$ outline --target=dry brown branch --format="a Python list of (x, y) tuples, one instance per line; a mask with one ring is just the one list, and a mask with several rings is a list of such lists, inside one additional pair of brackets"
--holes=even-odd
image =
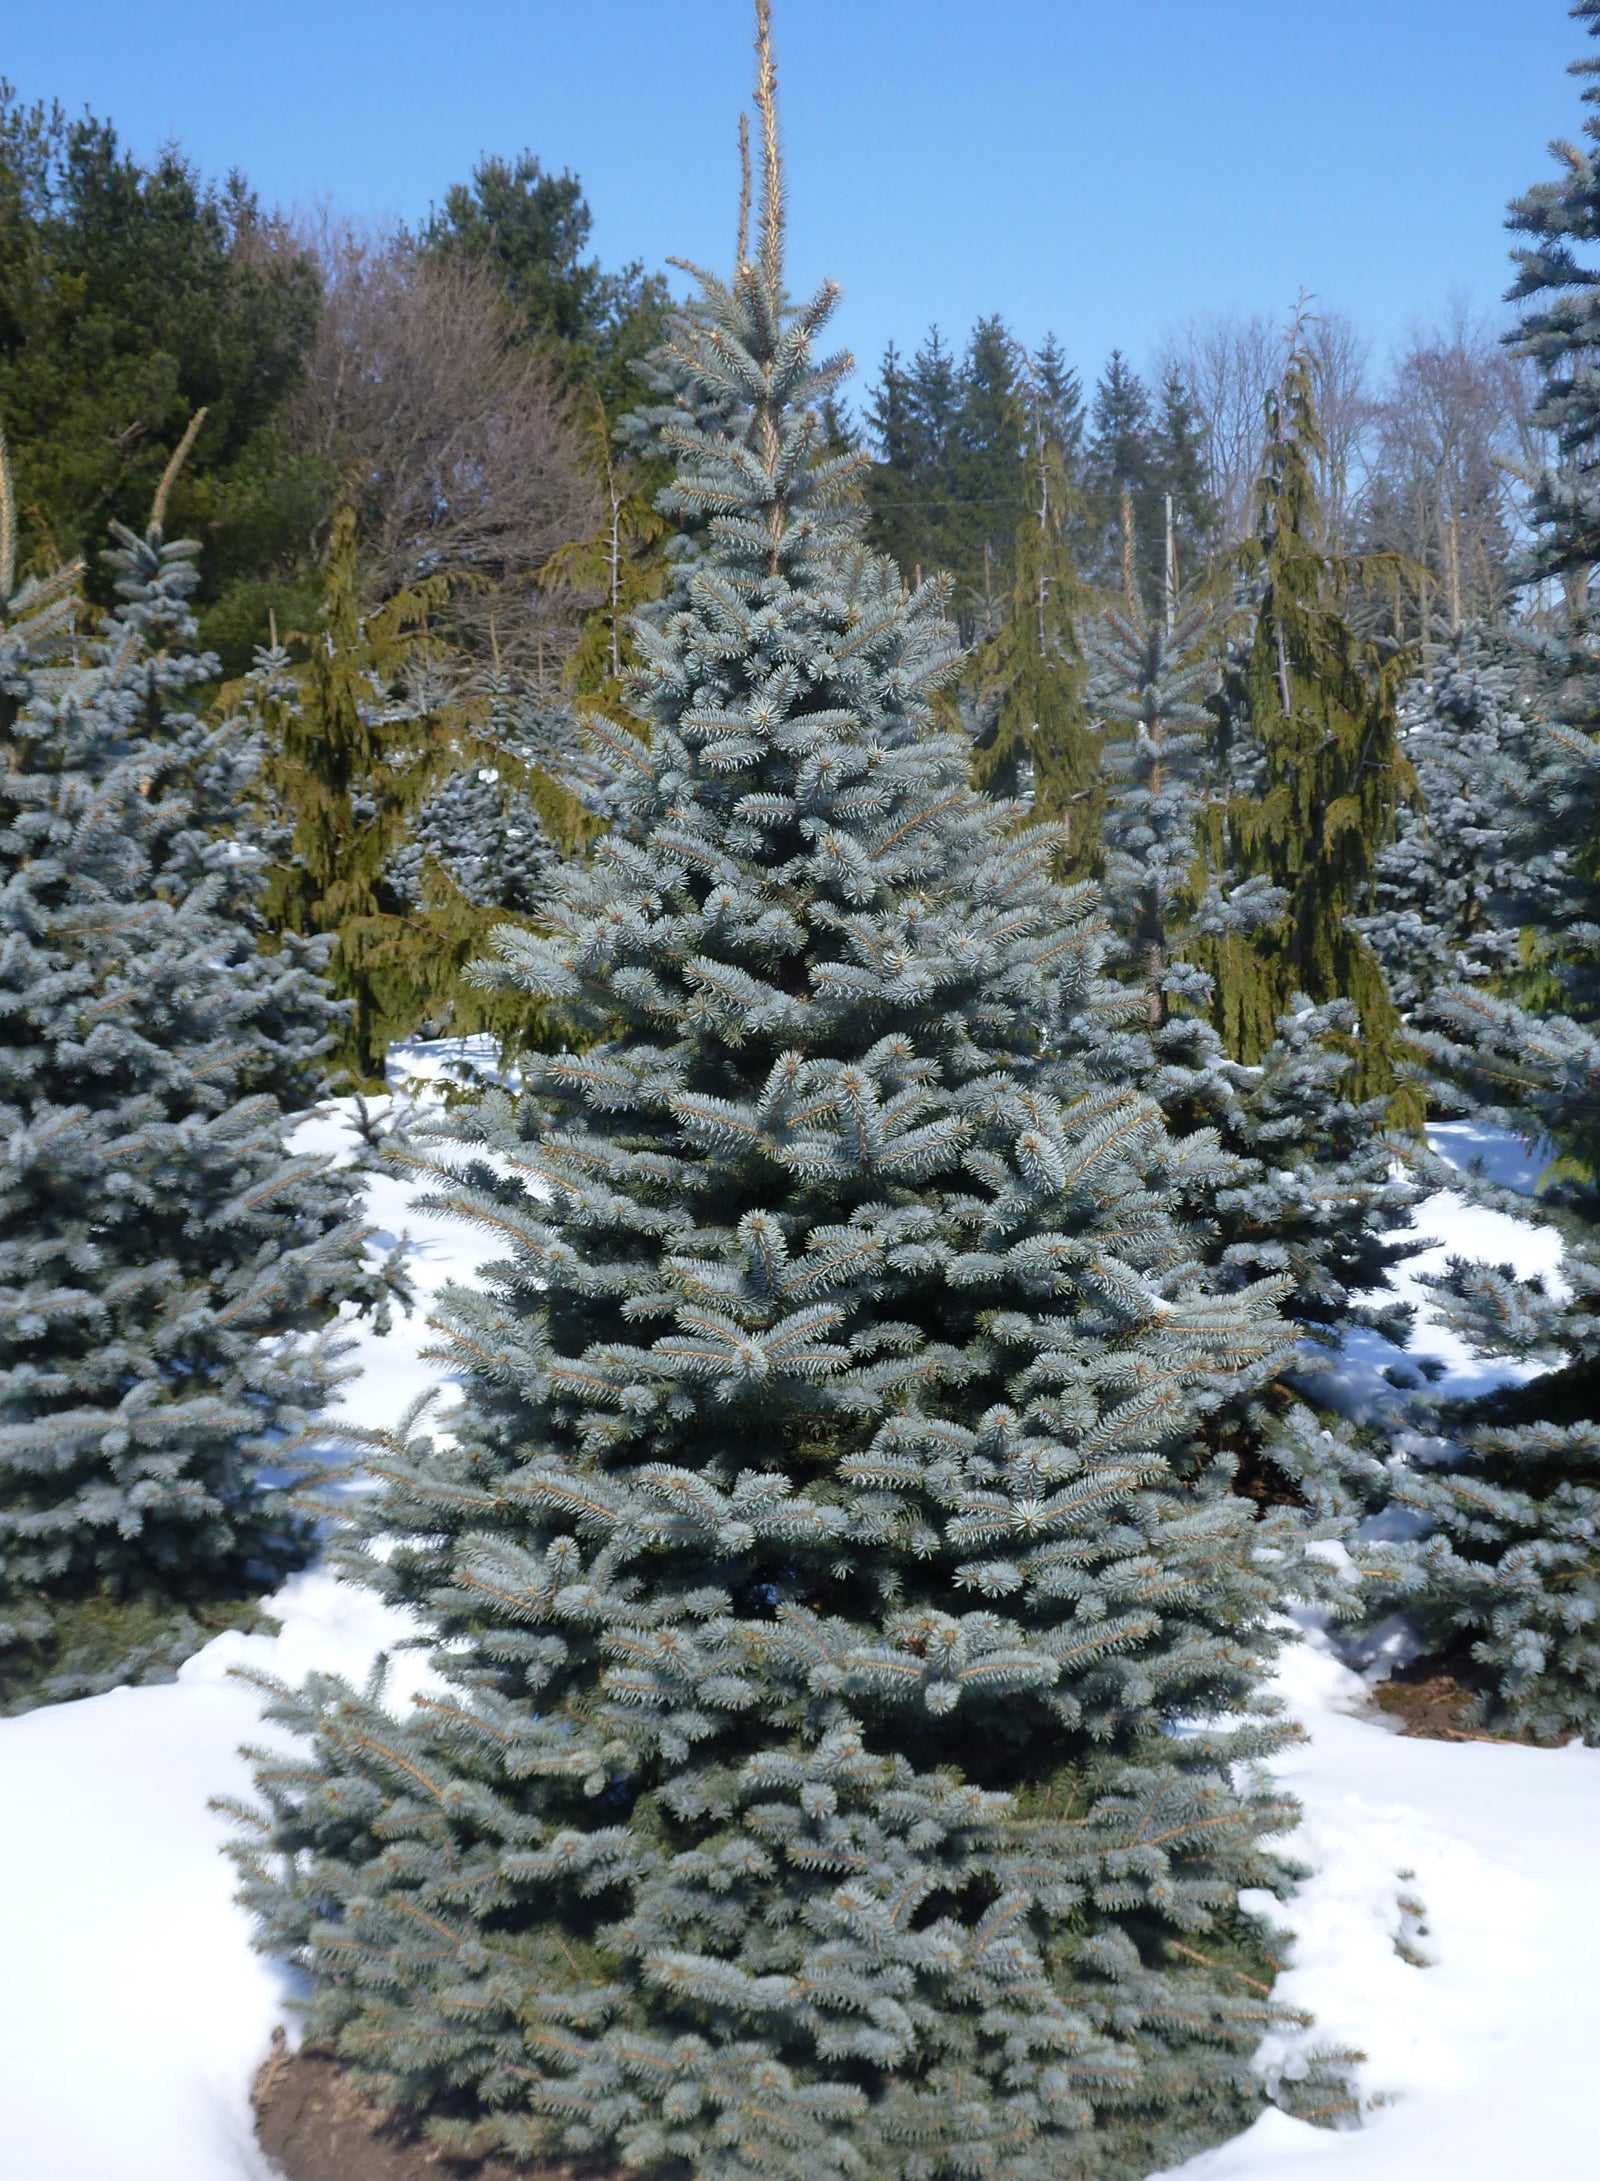
[(752, 199), (752, 183), (748, 115), (741, 111), (738, 134), (740, 166), (740, 187), (735, 266), (736, 276), (744, 271), (748, 262), (749, 223)]
[(172, 487), (192, 448), (208, 413), (204, 405), (195, 411), (162, 474), (153, 497), (147, 531), (149, 537), (156, 538), (162, 531), (167, 501)]

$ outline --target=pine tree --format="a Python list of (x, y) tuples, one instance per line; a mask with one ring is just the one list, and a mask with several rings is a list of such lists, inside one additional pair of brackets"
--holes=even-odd
[(934, 327), (907, 367), (891, 343), (885, 354), (878, 386), (868, 404), (867, 417), (880, 457), (864, 478), (874, 544), (909, 570), (955, 569), (960, 558), (960, 488), (956, 471), (960, 391), (955, 360)]
[[(212, 186), (169, 141), (146, 166), (119, 142), (114, 126), (86, 112), (70, 118), (58, 103), (26, 105), (0, 81), (0, 418), (16, 480), (19, 569), (45, 573), (61, 554), (96, 554), (110, 517), (137, 526), (197, 408), (207, 419), (172, 485), (174, 519), (204, 543), (195, 601), (208, 643), (241, 671), (269, 618), (313, 595), (307, 541), (327, 510), (322, 464), (290, 445), (284, 411), (301, 377), (322, 304), (317, 263), (280, 220), (263, 212), (239, 172)], [(83, 571), (88, 594), (104, 606), (114, 599), (111, 581), (93, 557)]]
[(1151, 434), (1150, 485), (1162, 519), (1161, 570), (1164, 597), (1170, 564), (1172, 583), (1180, 587), (1193, 581), (1205, 571), (1219, 544), (1220, 514), (1209, 485), (1203, 427), (1190, 390), (1181, 373), (1175, 367), (1162, 378), (1159, 412)]
[(1541, 1374), (1471, 1403), (1421, 1404), (1415, 1421), (1442, 1450), (1437, 1462), (1404, 1464), (1394, 1479), (1394, 1500), (1427, 1526), (1422, 1537), (1388, 1547), (1387, 1586), (1376, 1607), (1401, 1603), (1428, 1644), (1473, 1692), (1478, 1717), (1493, 1729), (1600, 1744), (1600, 1361), (1600, 1196), (1594, 1179), (1600, 1143), (1600, 1042), (1587, 1026), (1560, 1016), (1537, 1016), (1480, 988), (1459, 987), (1437, 996), (1430, 1016), (1447, 1027), (1426, 1037), (1432, 1057), (1479, 1099), (1482, 1117), (1557, 1147), (1544, 1192), (1567, 1232), (1559, 1280), (1519, 1280), (1508, 1267), (1455, 1260), (1433, 1284), (1435, 1312), (1480, 1354), (1541, 1365)]
[(952, 604), (961, 634), (971, 643), (992, 636), (1004, 616), (1013, 575), (1013, 543), (1019, 528), (1036, 519), (1035, 428), (1042, 407), (1046, 436), (1063, 452), (1074, 493), (1080, 429), (1076, 384), (1052, 341), (1031, 364), (998, 316), (977, 321), (959, 365), (934, 329), (907, 369), (891, 346), (878, 387), (868, 406), (868, 423), (880, 457), (864, 478), (874, 544), (914, 572), (942, 570), (953, 580)]
[(1298, 339), (1268, 410), (1268, 439), (1258, 494), (1258, 527), (1241, 558), (1254, 612), (1250, 637), (1235, 657), (1221, 697), (1226, 737), (1240, 790), (1231, 803), (1223, 860), (1245, 876), (1267, 878), (1288, 896), (1282, 926), (1243, 949), (1218, 949), (1204, 962), (1215, 977), (1217, 1019), (1232, 1054), (1248, 1063), (1259, 1059), (1298, 994), (1317, 1004), (1348, 999), (1359, 1023), (1355, 1077), (1357, 1095), (1394, 1094), (1399, 1078), (1400, 1021), (1376, 958), (1351, 919), (1371, 909), (1377, 857), (1393, 837), (1399, 809), (1413, 791), (1412, 773), (1401, 749), (1396, 703), (1403, 663), (1358, 640), (1342, 610), (1342, 571), (1322, 542), (1315, 476), (1323, 445), (1316, 415), (1313, 357)]
[(1094, 546), (1089, 570), (1101, 586), (1130, 602), (1153, 591), (1164, 565), (1164, 531), (1155, 471), (1149, 392), (1120, 350), (1114, 350), (1095, 390), (1086, 459), (1086, 490), (1092, 515)]
[(1030, 379), (1033, 398), (1041, 405), (1045, 435), (1059, 450), (1069, 476), (1080, 489), (1084, 450), (1085, 416), (1081, 386), (1077, 373), (1069, 366), (1055, 334), (1048, 333), (1031, 359)]
[(1560, 802), (1558, 753), (1538, 708), (1545, 695), (1546, 666), (1521, 632), (1494, 632), (1467, 624), (1427, 651), (1424, 672), (1404, 689), (1399, 705), (1403, 754), (1416, 779), (1416, 797), (1399, 808), (1395, 838), (1376, 858), (1372, 913), (1351, 920), (1375, 951), (1396, 1005), (1410, 1011), (1453, 982), (1490, 980), (1496, 989), (1531, 989), (1530, 973), (1543, 982), (1542, 947), (1529, 950), (1533, 933), (1554, 934), (1566, 924), (1572, 883), (1570, 855), (1562, 842), (1546, 832), (1543, 815)]
[[(386, 882), (409, 907), (425, 912), (441, 880), (470, 907), (534, 919), (542, 909), (560, 862), (593, 836), (606, 814), (604, 790), (584, 752), (579, 718), (567, 703), (542, 704), (535, 692), (519, 690), (504, 674), (489, 676), (477, 736), (479, 755), (496, 760), (453, 771), (421, 810), (405, 842), (387, 867)], [(465, 995), (454, 1008), (458, 1017), (471, 1017), (478, 1002)]]
[(546, 936), (504, 937), (499, 972), (513, 991), (558, 995), (603, 1041), (447, 1124), (439, 1190), (495, 1234), (502, 1261), (446, 1309), (470, 1392), (448, 1447), (415, 1438), (382, 1451), (363, 1578), (424, 1612), (450, 1692), (396, 1717), (382, 1694), (321, 1679), (271, 1707), (312, 1745), (260, 1765), (268, 1809), (241, 1854), (266, 1937), (311, 1971), (314, 2027), (447, 2147), (596, 2150), (709, 2180), (1140, 2174), (1235, 2126), (1262, 2093), (1246, 2057), (1270, 2008), (1238, 1886), (1272, 1879), (1265, 1839), (1287, 1814), (1231, 1768), (1273, 1740), (1253, 1694), (1278, 1583), (1249, 1512), (1215, 1471), (1186, 1488), (1171, 1466), (1208, 1403), (1271, 1367), (1284, 1335), (1260, 1289), (1218, 1301), (1169, 1208), (1214, 1156), (1124, 1085), (1094, 1084), (1063, 1047), (1099, 990), (1082, 900), (1051, 885), (1052, 828), (1019, 834), (967, 784), (965, 743), (932, 730), (929, 697), (956, 664), (934, 586), (911, 591), (860, 542), (848, 500), (852, 465), (821, 450), (820, 402), (842, 366), (811, 361), (833, 292), (793, 309), (781, 288), (782, 207), (764, 37), (765, 194), (758, 249), (675, 322), (661, 371), (680, 385), (674, 496), (696, 533), (667, 610), (637, 630), (636, 735), (606, 727), (628, 799), (592, 863), (564, 872)]
[(158, 511), (144, 537), (119, 528), (110, 564), (120, 604), (95, 641), (72, 637), (74, 571), (12, 591), (8, 492), (0, 491), (0, 728), (6, 764), (0, 779), (0, 1122), (8, 1147), (0, 1211), (0, 1701), (13, 1705), (170, 1673), (211, 1622), (259, 1594), (307, 1552), (308, 1531), (259, 1471), (289, 1462), (339, 1376), (340, 1345), (322, 1330), (342, 1301), (377, 1301), (382, 1285), (363, 1265), (355, 1179), (292, 1151), (283, 1103), (307, 1103), (340, 1017), (319, 976), (320, 948), (294, 945), (267, 961), (234, 911), (261, 875), (209, 837), (175, 785), (204, 749), (185, 697), (217, 669), (194, 645), (195, 547), (163, 540)]
[[(1588, 80), (1581, 98), (1591, 110), (1583, 129), (1589, 145), (1556, 144), (1563, 172), (1512, 203), (1509, 225), (1532, 239), (1512, 254), (1519, 272), (1507, 298), (1526, 306), (1508, 345), (1536, 366), (1540, 388), (1529, 419), (1554, 442), (1554, 459), (1535, 479), (1526, 514), (1534, 534), (1522, 575), (1557, 579), (1566, 592), (1563, 625), (1554, 632), (1548, 670), (1557, 685), (1542, 708), (1553, 729), (1538, 846), (1563, 858), (1566, 882), (1558, 913), (1538, 903), (1527, 918), (1536, 939), (1538, 985), (1525, 984), (1519, 996), (1589, 1021), (1600, 1019), (1600, 674), (1592, 583), (1600, 558), (1600, 397), (1593, 362), (1600, 345), (1600, 294), (1596, 270), (1580, 253), (1600, 241), (1600, 57), (1574, 63), (1570, 72)], [(1583, 0), (1569, 12), (1600, 38), (1600, 6)]]
[(972, 637), (988, 636), (995, 627), (1000, 595), (1014, 571), (1013, 557), (1016, 535), (1038, 506), (1036, 462), (1031, 458), (1037, 423), (1036, 406), (1029, 396), (1027, 357), (997, 315), (977, 321), (963, 359), (955, 440), (956, 556), (946, 564), (956, 579), (954, 603), (963, 632)]
[[(1158, 1028), (1170, 1020), (1174, 1005), (1208, 1000), (1209, 980), (1181, 960), (1206, 894), (1222, 891), (1207, 882), (1200, 846), (1205, 813), (1219, 801), (1212, 747), (1214, 724), (1208, 702), (1217, 687), (1223, 620), (1211, 601), (1193, 594), (1167, 612), (1149, 614), (1140, 605), (1100, 616), (1090, 631), (1088, 701), (1105, 746), (1104, 890), (1126, 952), (1146, 979), (1150, 1021)], [(1236, 918), (1247, 930), (1277, 914), (1281, 896), (1258, 880), (1247, 891), (1256, 913)]]
[(632, 366), (656, 341), (669, 298), (666, 279), (635, 261), (610, 274), (584, 255), (594, 220), (577, 175), (547, 173), (537, 157), (525, 149), (515, 160), (487, 156), (476, 165), (471, 184), (453, 184), (419, 238), (425, 247), (444, 256), (464, 256), (488, 265), (502, 284), (520, 333), (546, 348), (567, 380), (615, 407), (625, 405), (634, 393)]

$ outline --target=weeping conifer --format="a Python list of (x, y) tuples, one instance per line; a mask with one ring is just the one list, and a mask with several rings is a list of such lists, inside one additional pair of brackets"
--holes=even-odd
[(998, 626), (980, 649), (973, 673), (987, 697), (992, 719), (978, 745), (974, 776), (989, 793), (1021, 798), (1035, 816), (1065, 821), (1078, 867), (1086, 865), (1099, 832), (1099, 752), (1081, 701), (1084, 673), (1079, 629), (1087, 609), (1087, 592), (1074, 565), (1068, 534), (1079, 502), (1068, 471), (1065, 451), (1053, 432), (1043, 386), (1036, 375), (1027, 389), (1026, 430), (1022, 437), (1028, 504), (1012, 543), (1008, 587), (999, 604)]
[[(262, 652), (240, 688), (239, 729), (263, 747), (261, 829), (273, 856), (263, 913), (272, 932), (329, 937), (332, 986), (350, 1005), (335, 1062), (360, 1084), (383, 1084), (390, 1044), (413, 1035), (514, 1030), (464, 975), (510, 900), (482, 901), (455, 876), (459, 858), (429, 851), (440, 824), (472, 798), (470, 783), (505, 786), (559, 855), (586, 838), (593, 825), (566, 787), (518, 746), (527, 738), (503, 731), (513, 695), (498, 679), (484, 698), (442, 677), (428, 634), (429, 618), (444, 597), (442, 586), (424, 582), (365, 614), (360, 605), (358, 540), (355, 514), (347, 504), (336, 511), (330, 539), (323, 626), (308, 637), (303, 665), (280, 644)], [(501, 826), (509, 822), (504, 793), (494, 797)]]
[(1266, 1840), (1287, 1814), (1239, 1764), (1275, 1741), (1255, 1694), (1283, 1564), (1216, 1469), (1185, 1487), (1175, 1467), (1208, 1406), (1269, 1370), (1285, 1349), (1269, 1286), (1218, 1298), (1174, 1209), (1216, 1160), (1209, 1138), (1170, 1136), (1153, 1102), (1071, 1057), (1115, 995), (1084, 900), (1048, 877), (1060, 839), (971, 789), (965, 740), (935, 731), (929, 703), (958, 657), (935, 585), (908, 590), (859, 540), (850, 459), (827, 454), (823, 405), (843, 366), (812, 361), (833, 291), (796, 309), (781, 285), (782, 205), (764, 5), (759, 7), (766, 182), (758, 248), (676, 320), (657, 367), (690, 547), (662, 613), (637, 627), (632, 726), (595, 721), (619, 777), (617, 820), (590, 863), (563, 871), (544, 935), (502, 934), (495, 976), (512, 993), (555, 996), (601, 1040), (444, 1124), (435, 1186), (500, 1252), (479, 1286), (448, 1297), (443, 1327), (469, 1388), (450, 1441), (384, 1444), (352, 1569), (421, 1613), (442, 1687), (410, 1710), (325, 1678), (272, 1701), (302, 1746), (264, 1759), (241, 1861), (265, 1937), (310, 1972), (314, 2028), (447, 2149), (600, 2152), (642, 2172), (717, 2181), (1134, 2178), (1235, 2127), (1262, 2095), (1248, 2053), (1272, 2012), (1240, 1886), (1274, 1878)]
[(1250, 1064), (1272, 1043), (1278, 1021), (1299, 993), (1318, 1003), (1347, 999), (1356, 1012), (1355, 1085), (1359, 1095), (1392, 1095), (1398, 1082), (1400, 1021), (1375, 954), (1351, 920), (1371, 908), (1377, 856), (1394, 835), (1397, 812), (1415, 785), (1401, 746), (1396, 704), (1404, 666), (1357, 637), (1343, 611), (1341, 570), (1323, 540), (1316, 471), (1326, 452), (1316, 413), (1314, 358), (1298, 341), (1268, 405), (1268, 436), (1257, 500), (1257, 531), (1240, 556), (1254, 611), (1251, 635), (1234, 657), (1220, 706), (1236, 782), (1224, 839), (1214, 838), (1213, 855), (1245, 877), (1265, 877), (1287, 897), (1282, 921), (1244, 947), (1218, 947), (1204, 960), (1215, 979), (1215, 1017), (1232, 1054)]
[(560, 548), (541, 571), (540, 580), (545, 589), (568, 590), (597, 601), (586, 614), (582, 631), (565, 669), (566, 685), (575, 695), (619, 703), (628, 627), (637, 611), (662, 596), (668, 582), (665, 550), (671, 528), (657, 510), (647, 487), (657, 481), (660, 461), (629, 462), (614, 443), (616, 434), (603, 402), (597, 399), (590, 441), (592, 464), (603, 486), (604, 516), (600, 529), (589, 539)]

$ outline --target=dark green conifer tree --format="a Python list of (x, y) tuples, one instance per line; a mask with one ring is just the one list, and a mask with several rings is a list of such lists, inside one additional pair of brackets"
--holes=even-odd
[(935, 586), (907, 590), (858, 538), (846, 461), (821, 448), (820, 405), (842, 365), (811, 360), (833, 296), (786, 302), (770, 60), (762, 38), (765, 194), (758, 248), (675, 322), (660, 373), (679, 390), (672, 508), (693, 526), (673, 595), (637, 632), (636, 734), (604, 724), (626, 800), (592, 864), (565, 871), (545, 936), (507, 935), (497, 973), (513, 992), (556, 995), (604, 1041), (457, 1116), (437, 1153), (442, 1196), (482, 1223), (502, 1257), (445, 1311), (470, 1390), (450, 1444), (385, 1447), (362, 1576), (424, 1613), (447, 1689), (398, 1717), (382, 1694), (321, 1680), (273, 1705), (310, 1745), (260, 1765), (268, 1808), (242, 1858), (265, 1935), (311, 1973), (314, 2027), (447, 2147), (598, 2150), (641, 2170), (727, 2181), (1141, 2174), (1234, 2127), (1262, 2095), (1247, 2054), (1270, 2013), (1237, 1887), (1272, 1879), (1264, 1840), (1287, 1813), (1234, 1768), (1273, 1739), (1253, 1695), (1281, 1567), (1218, 1466), (1187, 1487), (1175, 1469), (1208, 1407), (1282, 1354), (1283, 1329), (1260, 1288), (1218, 1299), (1171, 1209), (1215, 1156), (1206, 1138), (1173, 1138), (1150, 1101), (1068, 1058), (1069, 1034), (1101, 997), (1084, 900), (1051, 884), (1052, 829), (1020, 834), (968, 784), (965, 742), (934, 731), (928, 699), (956, 662)]
[(1141, 596), (1158, 596), (1164, 568), (1164, 526), (1156, 475), (1149, 392), (1120, 350), (1114, 350), (1094, 393), (1087, 450), (1085, 487), (1091, 515), (1093, 542), (1089, 571), (1099, 586), (1131, 603)]
[[(283, 416), (315, 331), (321, 300), (316, 265), (279, 222), (264, 214), (240, 175), (209, 187), (171, 145), (145, 165), (122, 146), (111, 123), (20, 100), (0, 81), (0, 417), (18, 490), (18, 568), (41, 574), (76, 554), (95, 555), (110, 520), (140, 525), (161, 475), (198, 408), (207, 419), (173, 486), (173, 521), (204, 544), (196, 602), (208, 643), (241, 670), (274, 605), (280, 616), (311, 601), (304, 549), (327, 504), (318, 464), (291, 452)], [(112, 579), (91, 556), (84, 577), (92, 598), (112, 603)]]
[(259, 1472), (291, 1458), (338, 1378), (339, 1344), (323, 1329), (343, 1300), (377, 1300), (383, 1282), (364, 1269), (355, 1177), (293, 1152), (284, 1105), (307, 1103), (340, 1020), (311, 945), (262, 958), (243, 908), (260, 886), (260, 869), (209, 836), (180, 787), (206, 752), (186, 696), (217, 669), (193, 644), (194, 546), (163, 541), (159, 511), (143, 537), (119, 528), (110, 567), (120, 603), (96, 639), (72, 633), (74, 571), (13, 590), (8, 495), (0, 496), (0, 1133), (7, 1144), (0, 1218), (0, 1707), (77, 1694), (129, 1679), (166, 1677), (216, 1620), (267, 1589), (307, 1551), (308, 1531)]
[(638, 392), (631, 366), (656, 342), (669, 298), (666, 279), (635, 261), (610, 274), (586, 252), (594, 220), (577, 175), (547, 173), (538, 157), (526, 149), (513, 160), (486, 156), (475, 167), (471, 184), (453, 184), (423, 233), (424, 245), (440, 254), (466, 256), (488, 265), (501, 282), (522, 335), (545, 346), (567, 380), (616, 411), (629, 406)]
[(1048, 333), (1031, 360), (1030, 378), (1034, 399), (1042, 406), (1045, 435), (1059, 448), (1070, 479), (1080, 491), (1084, 453), (1085, 414), (1081, 386), (1077, 373), (1070, 367), (1055, 335)]
[(935, 329), (907, 368), (891, 346), (866, 416), (879, 458), (864, 478), (873, 543), (913, 573), (943, 571), (952, 579), (952, 604), (962, 635), (971, 643), (992, 637), (1007, 615), (1016, 535), (1037, 511), (1035, 428), (1042, 414), (1046, 437), (1063, 455), (1072, 492), (1076, 493), (1081, 427), (1076, 384), (1054, 343), (1047, 342), (1038, 359), (1029, 359), (997, 316), (977, 322), (959, 366)]
[(1150, 488), (1161, 519), (1160, 562), (1161, 599), (1171, 590), (1174, 596), (1204, 574), (1219, 545), (1220, 517), (1208, 480), (1203, 428), (1191, 392), (1181, 373), (1175, 367), (1164, 376), (1160, 391), (1160, 406), (1151, 434)]
[(976, 323), (962, 363), (954, 466), (958, 554), (947, 566), (956, 579), (955, 606), (965, 634), (982, 639), (993, 634), (1006, 610), (1002, 596), (1013, 575), (1016, 534), (1039, 504), (1036, 459), (1038, 413), (1028, 387), (1028, 359), (997, 315)]
[(907, 367), (891, 343), (884, 357), (879, 384), (867, 406), (868, 423), (880, 457), (863, 478), (874, 544), (908, 571), (955, 570), (961, 557), (959, 532), (962, 519), (957, 474), (957, 433), (960, 397), (956, 363), (935, 327)]

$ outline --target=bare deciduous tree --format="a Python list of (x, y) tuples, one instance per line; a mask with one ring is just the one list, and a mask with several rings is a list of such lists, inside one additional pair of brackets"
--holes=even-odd
[(600, 499), (570, 407), (536, 350), (515, 340), (502, 296), (491, 275), (463, 258), (439, 259), (400, 236), (375, 236), (324, 221), (308, 239), (324, 270), (325, 308), (290, 423), (300, 446), (326, 458), (351, 480), (361, 518), (364, 581), (375, 601), (425, 576), (453, 578), (457, 634), (475, 649), (492, 624), (502, 655), (557, 654), (571, 638), (571, 609), (538, 588), (536, 574), (561, 547), (591, 535), (601, 524)]
[(1457, 304), (1438, 327), (1416, 330), (1394, 360), (1386, 393), (1378, 406), (1375, 439), (1364, 509), (1364, 543), (1402, 555), (1417, 572), (1393, 602), (1398, 634), (1424, 634), (1441, 617), (1451, 624), (1503, 610), (1511, 587), (1510, 565), (1517, 527), (1517, 472), (1528, 449), (1527, 400), (1524, 367), (1504, 350), (1494, 329)]
[(1366, 486), (1377, 406), (1371, 394), (1368, 377), (1371, 342), (1345, 313), (1330, 310), (1315, 312), (1309, 322), (1307, 343), (1316, 365), (1318, 412), (1326, 450), (1319, 478), (1326, 544), (1332, 555), (1342, 555), (1352, 549)]
[(1162, 375), (1175, 368), (1188, 387), (1202, 425), (1208, 470), (1208, 485), (1219, 512), (1222, 544), (1233, 545), (1248, 533), (1264, 438), (1265, 396), (1282, 371), (1283, 351), (1278, 331), (1267, 319), (1222, 312), (1189, 323), (1170, 340), (1157, 362)]
[(1318, 369), (1320, 414), (1328, 450), (1321, 486), (1330, 550), (1345, 549), (1362, 486), (1373, 408), (1367, 387), (1368, 342), (1345, 314), (1309, 310), (1280, 322), (1258, 315), (1218, 313), (1187, 323), (1167, 342), (1158, 360), (1161, 371), (1176, 369), (1187, 386), (1202, 423), (1210, 489), (1220, 512), (1223, 545), (1235, 545), (1250, 532), (1265, 438), (1265, 399), (1283, 373), (1289, 324), (1300, 323)]

